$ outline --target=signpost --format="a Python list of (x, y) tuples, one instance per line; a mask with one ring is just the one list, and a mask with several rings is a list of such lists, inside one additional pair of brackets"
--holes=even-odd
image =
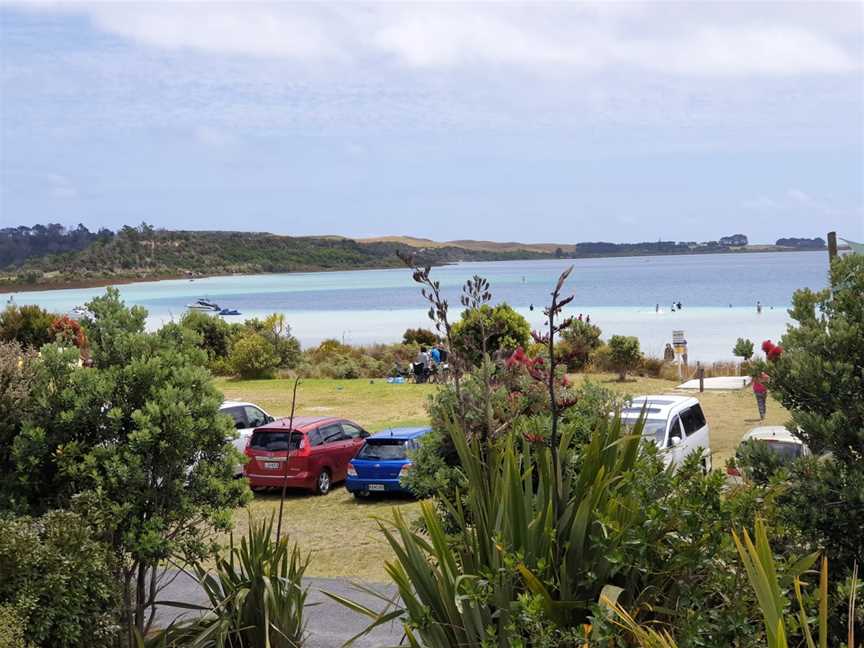
[(682, 370), (683, 356), (686, 352), (687, 348), (687, 342), (685, 338), (683, 330), (673, 330), (672, 334), (673, 340), (673, 346), (676, 355), (678, 368), (678, 375), (679, 379), (683, 379)]

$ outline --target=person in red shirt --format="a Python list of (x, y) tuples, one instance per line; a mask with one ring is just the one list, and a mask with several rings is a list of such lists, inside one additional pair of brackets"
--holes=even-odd
[(760, 420), (764, 420), (766, 413), (767, 387), (768, 375), (764, 372), (762, 372), (753, 377), (752, 384), (753, 391), (755, 396), (760, 417)]

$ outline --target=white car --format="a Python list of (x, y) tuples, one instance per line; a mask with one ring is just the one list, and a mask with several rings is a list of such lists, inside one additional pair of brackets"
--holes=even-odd
[(670, 395), (645, 395), (635, 397), (621, 409), (622, 422), (630, 426), (634, 425), (644, 411), (645, 419), (643, 435), (650, 437), (660, 450), (666, 465), (680, 465), (689, 454), (696, 452), (701, 453), (703, 469), (707, 472), (711, 470), (710, 431), (699, 401), (693, 397)]
[[(240, 454), (243, 454), (254, 429), (276, 420), (260, 407), (252, 403), (236, 401), (224, 401), (220, 408), (220, 412), (231, 416), (238, 434), (237, 438), (231, 440)], [(238, 464), (235, 468), (235, 476), (242, 476), (242, 465)]]
[[(743, 443), (752, 441), (764, 443), (770, 449), (785, 460), (793, 460), (805, 456), (809, 456), (811, 452), (807, 445), (786, 428), (782, 426), (760, 426), (752, 429), (744, 435), (741, 441)], [(737, 483), (741, 477), (741, 473), (738, 467), (731, 465), (727, 467), (727, 475)]]

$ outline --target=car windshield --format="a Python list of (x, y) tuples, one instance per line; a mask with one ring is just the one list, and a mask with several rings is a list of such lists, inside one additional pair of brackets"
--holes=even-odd
[(257, 430), (252, 434), (249, 444), (249, 448), (271, 452), (291, 450), (298, 450), (302, 439), (302, 434), (297, 432), (290, 433), (290, 441), (288, 431), (279, 431)]
[[(643, 436), (651, 438), (658, 447), (663, 447), (667, 424), (666, 419), (644, 419)], [(639, 419), (626, 419), (622, 421), (628, 429), (632, 431)]]
[(369, 439), (365, 444), (357, 455), (357, 459), (378, 460), (399, 460), (406, 459), (407, 455), (407, 445), (405, 440), (399, 439)]
[(770, 440), (765, 440), (763, 441), (772, 452), (785, 460), (791, 460), (800, 457), (802, 453), (802, 445), (794, 443)]

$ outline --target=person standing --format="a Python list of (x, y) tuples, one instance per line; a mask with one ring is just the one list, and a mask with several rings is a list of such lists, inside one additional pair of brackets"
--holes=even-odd
[(756, 306), (757, 315), (762, 313), (762, 306), (760, 301), (757, 301)]
[(765, 372), (761, 372), (753, 377), (752, 384), (754, 395), (756, 399), (760, 418), (760, 420), (764, 420), (766, 415), (767, 387), (768, 376)]
[(666, 346), (664, 352), (664, 362), (674, 362), (675, 358), (675, 351), (670, 343), (666, 343)]
[(425, 383), (427, 378), (430, 360), (430, 357), (425, 347), (421, 347), (415, 358), (414, 365), (415, 381), (419, 383)]

